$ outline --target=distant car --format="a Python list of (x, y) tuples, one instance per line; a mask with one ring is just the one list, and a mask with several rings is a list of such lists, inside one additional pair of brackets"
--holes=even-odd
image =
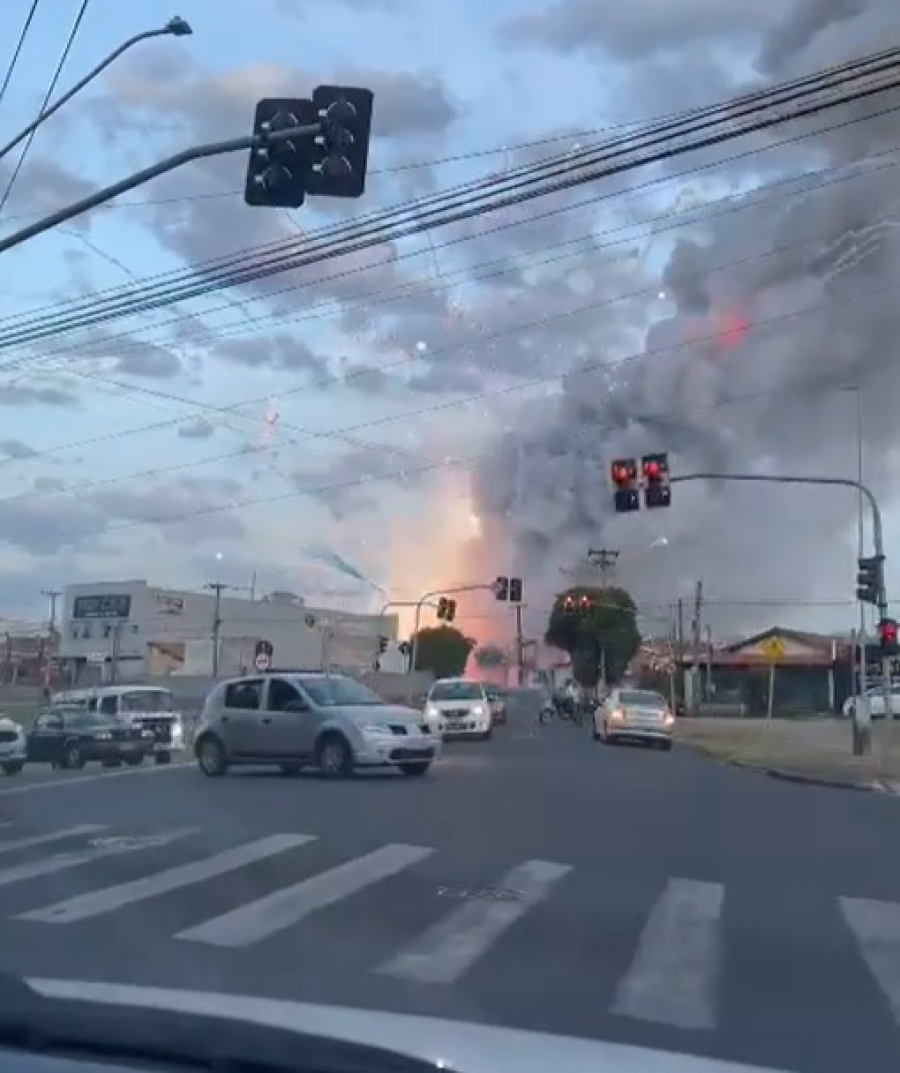
[(505, 691), (500, 687), (488, 684), (485, 688), (493, 725), (499, 725), (507, 723), (507, 696)]
[(118, 766), (123, 763), (138, 767), (153, 750), (154, 739), (151, 731), (121, 723), (117, 718), (79, 707), (52, 706), (40, 714), (26, 737), (26, 757), (28, 762), (47, 762), (56, 768), (79, 769), (89, 762), (98, 761), (107, 766)]
[(428, 725), (446, 737), (476, 737), (486, 741), (491, 737), (493, 724), (489, 699), (486, 687), (482, 682), (458, 678), (449, 678), (436, 681), (429, 691), (425, 707), (425, 718)]
[(658, 693), (646, 690), (630, 689), (614, 689), (602, 704), (597, 707), (593, 714), (593, 738), (611, 744), (621, 741), (628, 741), (660, 746), (668, 750), (672, 747), (675, 718), (665, 697)]
[(342, 674), (282, 671), (234, 678), (218, 683), (207, 696), (195, 740), (195, 755), (201, 771), (209, 777), (223, 777), (233, 764), (273, 764), (289, 775), (312, 765), (328, 777), (350, 776), (359, 768), (396, 767), (406, 776), (423, 776), (439, 754), (441, 741), (414, 709), (389, 704), (362, 683)]
[(25, 765), (27, 740), (24, 728), (13, 720), (5, 716), (0, 716), (0, 768), (7, 775), (14, 775), (20, 773)]

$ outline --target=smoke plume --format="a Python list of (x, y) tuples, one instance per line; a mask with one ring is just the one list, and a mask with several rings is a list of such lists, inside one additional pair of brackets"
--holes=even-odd
[[(675, 312), (646, 331), (643, 353), (626, 361), (612, 354), (600, 369), (568, 376), (557, 399), (524, 407), (496, 451), (475, 475), (477, 511), (505, 534), (531, 587), (530, 606), (544, 608), (591, 546), (620, 550), (618, 578), (649, 612), (665, 617), (665, 606), (703, 580), (715, 629), (727, 633), (775, 624), (851, 628), (853, 608), (826, 613), (800, 602), (853, 599), (857, 500), (853, 491), (702, 482), (675, 485), (671, 510), (615, 516), (607, 472), (611, 458), (668, 450), (675, 474), (705, 472), (857, 476), (857, 402), (864, 426), (866, 482), (888, 503), (892, 458), (900, 440), (897, 400), (900, 396), (900, 95), (892, 93), (804, 122), (803, 132), (833, 128), (794, 146), (778, 159), (783, 172), (797, 177), (776, 201), (760, 192), (746, 194), (740, 211), (715, 214), (681, 230), (662, 273), (661, 287)], [(893, 41), (900, 26), (896, 0), (800, 0), (787, 18), (760, 41), (756, 77), (778, 82)], [(744, 188), (758, 181), (751, 156), (742, 160)], [(796, 608), (750, 606), (765, 600), (798, 601)]]

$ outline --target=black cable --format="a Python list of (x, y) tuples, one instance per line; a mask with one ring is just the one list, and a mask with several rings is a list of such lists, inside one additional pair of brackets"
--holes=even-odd
[[(314, 249), (293, 240), (262, 247), (249, 258), (245, 253), (212, 262), (198, 271), (162, 274), (169, 284), (154, 288), (125, 287), (112, 291), (106, 299), (68, 302), (45, 329), (53, 333), (66, 332), (117, 317), (145, 311), (310, 264), (376, 244), (389, 238), (406, 236), (525, 201), (698, 148), (714, 144), (893, 88), (897, 82), (880, 83), (801, 108), (802, 99), (812, 92), (897, 69), (900, 50), (894, 49), (733, 101), (687, 113), (675, 123), (660, 124), (594, 148), (557, 156), (541, 164), (525, 166), (498, 178), (475, 181), (425, 199), (371, 215), (360, 230), (359, 221), (324, 231)], [(624, 162), (610, 168), (607, 161), (725, 122), (732, 128), (694, 144), (676, 145), (660, 156)], [(760, 122), (735, 130), (734, 121), (774, 107), (792, 106), (792, 112), (775, 113)], [(16, 333), (44, 321), (35, 312), (4, 320), (16, 322)], [(334, 249), (335, 238), (357, 240), (348, 248)], [(259, 261), (260, 251), (276, 250), (275, 259)], [(7, 347), (19, 341), (17, 336), (4, 342)], [(172, 293), (181, 284), (177, 299)]]
[(27, 15), (2, 82), (0, 86), (0, 104), (4, 99), (16, 69), (27, 37), (29, 33), (41, 0), (32, 0), (31, 6)]
[[(47, 108), (54, 93), (86, 13), (90, 0), (82, 0), (59, 61), (49, 84), (38, 114), (42, 115)], [(36, 127), (30, 133), (24, 143), (18, 160), (0, 201), (0, 215), (2, 215), (17, 180), (26, 160), (37, 131)]]

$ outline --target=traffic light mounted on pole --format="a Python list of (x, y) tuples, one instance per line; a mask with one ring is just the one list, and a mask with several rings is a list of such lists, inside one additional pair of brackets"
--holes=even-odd
[(858, 562), (858, 567), (856, 597), (859, 601), (877, 606), (881, 604), (881, 595), (883, 591), (883, 581), (884, 555), (878, 555), (867, 557), (859, 557)]
[(498, 601), (505, 602), (509, 600), (510, 596), (510, 581), (509, 577), (503, 576), (498, 576), (492, 586), (495, 597)]
[[(292, 138), (263, 145), (250, 151), (245, 191), (245, 202), (252, 207), (298, 208), (304, 204), (306, 193), (306, 179), (310, 165), (310, 147), (313, 134), (305, 138)], [(318, 118), (312, 101), (303, 99), (266, 98), (257, 104), (253, 128), (254, 136), (264, 139), (273, 133), (315, 124)]]
[(671, 506), (671, 489), (668, 456), (665, 452), (642, 456), (641, 468), (644, 484), (644, 504), (649, 509)]
[(516, 604), (522, 603), (524, 595), (524, 587), (522, 578), (509, 578), (509, 602)]
[(614, 489), (614, 505), (617, 513), (626, 513), (638, 511), (640, 507), (640, 502), (638, 486), (638, 471), (635, 459), (631, 458), (613, 460), (610, 467), (610, 476)]
[(441, 621), (448, 623), (452, 623), (455, 619), (457, 604), (455, 600), (445, 597), (440, 597), (438, 601), (437, 612), (437, 618)]
[(357, 198), (364, 195), (373, 110), (374, 95), (369, 89), (324, 85), (313, 91), (312, 103), (316, 114), (323, 124), (322, 133), (315, 138), (310, 157), (311, 170), (307, 180), (308, 195), (344, 198)]
[(900, 654), (900, 643), (898, 643), (898, 624), (896, 620), (889, 618), (882, 618), (878, 624), (878, 633), (881, 652), (883, 657), (892, 657)]

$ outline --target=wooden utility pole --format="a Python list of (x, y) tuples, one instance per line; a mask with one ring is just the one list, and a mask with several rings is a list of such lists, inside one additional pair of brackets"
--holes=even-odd
[(520, 688), (524, 686), (524, 649), (523, 626), (523, 606), (517, 603), (515, 606), (516, 630), (516, 651), (517, 683)]
[(214, 610), (212, 628), (212, 678), (218, 678), (220, 658), (220, 635), (222, 622), (221, 615), (221, 604), (222, 594), (231, 587), (221, 582), (213, 582), (203, 586), (208, 590), (212, 591), (215, 596)]

